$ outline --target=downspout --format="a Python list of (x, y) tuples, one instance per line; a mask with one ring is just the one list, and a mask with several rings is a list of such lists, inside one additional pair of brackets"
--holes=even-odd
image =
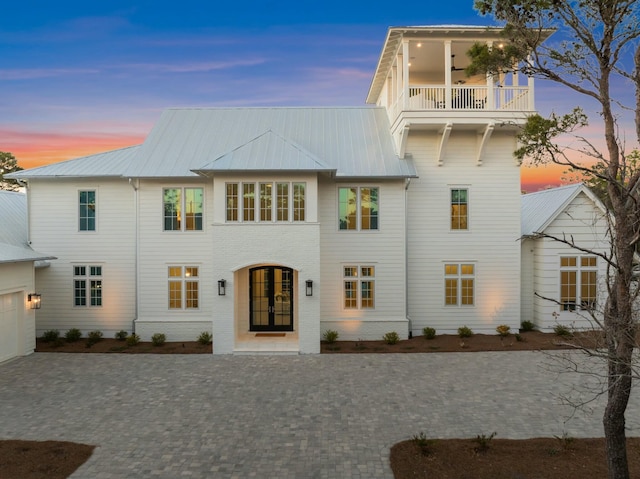
[(139, 183), (139, 179), (134, 186), (133, 178), (128, 178), (129, 185), (134, 189), (135, 228), (134, 241), (135, 241), (134, 256), (134, 271), (135, 281), (134, 290), (135, 294), (134, 311), (134, 317), (132, 321), (132, 334), (135, 334), (136, 319), (138, 319), (139, 305), (139, 247), (139, 197), (138, 193)]
[(405, 179), (405, 222), (404, 227), (405, 231), (404, 236), (405, 246), (404, 244), (405, 266), (405, 312), (408, 322), (408, 337), (412, 339), (412, 323), (409, 312), (409, 276), (408, 267), (409, 263), (408, 248), (409, 243), (408, 238), (408, 189), (412, 179), (409, 177)]

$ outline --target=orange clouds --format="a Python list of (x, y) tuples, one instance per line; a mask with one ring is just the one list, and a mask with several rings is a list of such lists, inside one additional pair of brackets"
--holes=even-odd
[(134, 135), (100, 134), (92, 133), (84, 135), (67, 135), (62, 133), (30, 132), (7, 130), (0, 130), (0, 150), (11, 152), (18, 161), (18, 165), (25, 169), (31, 168), (61, 161), (80, 157), (142, 143), (146, 135)]
[(549, 186), (557, 186), (561, 183), (560, 179), (564, 176), (564, 173), (568, 168), (565, 166), (554, 164), (537, 166), (523, 165), (521, 168), (521, 188), (525, 191), (529, 193), (541, 190)]

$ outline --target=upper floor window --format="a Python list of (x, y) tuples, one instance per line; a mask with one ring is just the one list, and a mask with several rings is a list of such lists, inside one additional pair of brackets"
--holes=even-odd
[(79, 192), (79, 231), (96, 231), (96, 192), (93, 190), (84, 190)]
[(341, 187), (338, 192), (339, 214), (339, 230), (378, 230), (379, 214), (379, 191), (377, 187)]
[(594, 256), (568, 256), (560, 258), (560, 305), (562, 311), (575, 311), (577, 306), (584, 310), (590, 310), (596, 307), (597, 291), (597, 258)]
[(201, 231), (203, 228), (203, 188), (167, 188), (163, 189), (164, 231)]
[(474, 264), (464, 263), (451, 263), (445, 265), (445, 306), (470, 306), (474, 305), (474, 294), (475, 272)]
[(375, 267), (368, 265), (350, 265), (343, 267), (343, 279), (344, 289), (343, 304), (345, 309), (373, 309), (375, 305)]
[(286, 182), (262, 182), (258, 183), (226, 183), (226, 222), (233, 222), (239, 221), (246, 222), (252, 222), (256, 221), (263, 222), (300, 222), (305, 221), (305, 197), (306, 183)]
[(196, 266), (168, 266), (168, 309), (197, 309), (199, 306), (199, 268)]
[(74, 279), (73, 277), (74, 291), (74, 306), (102, 306), (102, 266), (89, 265), (73, 266)]
[(451, 189), (451, 230), (468, 230), (468, 189)]

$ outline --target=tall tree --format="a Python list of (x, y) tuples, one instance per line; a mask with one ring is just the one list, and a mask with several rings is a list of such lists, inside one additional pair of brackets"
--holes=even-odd
[(17, 161), (13, 154), (8, 152), (4, 152), (0, 151), (0, 189), (15, 191), (19, 190), (19, 183), (15, 180), (9, 179), (5, 179), (4, 176), (6, 174), (16, 172), (24, 169), (17, 165)]
[[(587, 99), (597, 105), (599, 117), (597, 124), (602, 130), (602, 147), (585, 136), (580, 136), (580, 129), (588, 125), (588, 116), (579, 107), (566, 114), (552, 114), (548, 119), (537, 115), (530, 117), (520, 137), (522, 147), (515, 153), (519, 158), (530, 157), (536, 162), (553, 162), (567, 166), (599, 181), (606, 187), (606, 196), (611, 222), (611, 255), (604, 258), (608, 264), (608, 296), (602, 313), (606, 342), (607, 378), (607, 399), (603, 419), (609, 475), (610, 479), (629, 479), (626, 450), (625, 413), (631, 392), (633, 372), (632, 353), (636, 343), (637, 323), (634, 313), (637, 282), (633, 280), (633, 264), (635, 245), (640, 237), (640, 171), (636, 167), (634, 155), (628, 156), (625, 142), (631, 138), (634, 144), (631, 149), (638, 148), (640, 134), (640, 2), (633, 0), (475, 0), (475, 7), (483, 15), (491, 15), (503, 24), (507, 47), (501, 48), (477, 44), (469, 53), (473, 61), (469, 70), (494, 74), (513, 68), (518, 61), (523, 73), (555, 82), (583, 96), (582, 104)], [(623, 121), (626, 114), (633, 126), (626, 132)], [(551, 40), (543, 42), (550, 29), (556, 30)], [(572, 135), (573, 143), (562, 141), (568, 134)]]

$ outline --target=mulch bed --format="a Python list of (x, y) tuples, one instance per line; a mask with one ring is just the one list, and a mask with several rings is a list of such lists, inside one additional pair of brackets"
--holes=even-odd
[(36, 343), (36, 352), (91, 353), (115, 353), (138, 354), (212, 354), (212, 345), (203, 345), (196, 341), (176, 342), (167, 342), (160, 346), (155, 346), (150, 342), (141, 342), (134, 346), (130, 346), (124, 341), (117, 340), (112, 338), (104, 338), (98, 342), (90, 346), (86, 339), (82, 339), (72, 342), (68, 342), (63, 339), (58, 343), (48, 342), (44, 342), (41, 338), (37, 338)]
[(68, 477), (90, 457), (94, 450), (95, 446), (69, 442), (51, 441), (0, 440), (0, 478), (5, 479), (63, 479)]

